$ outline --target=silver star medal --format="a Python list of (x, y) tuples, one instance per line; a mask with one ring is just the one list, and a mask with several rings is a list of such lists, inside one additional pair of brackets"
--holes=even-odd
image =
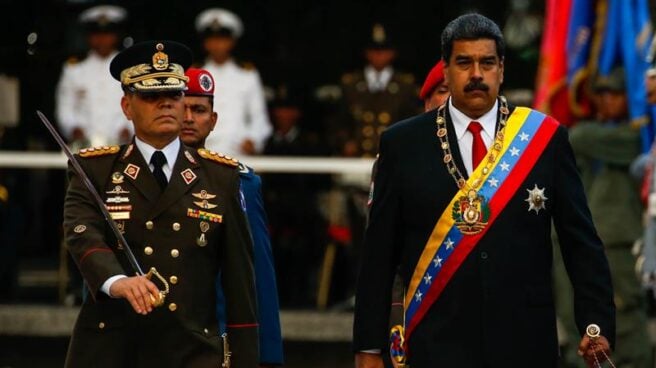
[(533, 189), (526, 189), (529, 194), (527, 199), (524, 200), (530, 204), (528, 210), (529, 212), (533, 210), (538, 214), (541, 209), (545, 209), (545, 203), (548, 198), (544, 195), (545, 188), (538, 188), (536, 183)]

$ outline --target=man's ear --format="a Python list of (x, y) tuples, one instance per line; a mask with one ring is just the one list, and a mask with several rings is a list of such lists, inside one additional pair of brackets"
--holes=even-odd
[(499, 84), (501, 85), (503, 83), (504, 79), (504, 62), (503, 58), (500, 62), (500, 77)]
[(130, 101), (128, 97), (124, 94), (121, 99), (121, 107), (123, 112), (127, 119), (131, 121), (132, 119), (131, 113), (130, 110)]
[(210, 131), (213, 131), (215, 127), (218, 120), (218, 114), (216, 112), (212, 112), (211, 123), (211, 127)]

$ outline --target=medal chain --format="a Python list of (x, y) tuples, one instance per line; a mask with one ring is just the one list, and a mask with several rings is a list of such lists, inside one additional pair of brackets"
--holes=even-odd
[[(474, 180), (470, 186), (467, 182), (454, 161), (453, 156), (448, 139), (446, 124), (445, 113), (447, 102), (438, 108), (436, 123), (437, 125), (437, 136), (440, 142), (440, 146), (443, 151), (443, 161), (447, 168), (447, 170), (454, 180), (459, 189), (465, 194), (469, 196), (477, 193), (483, 183), (480, 177)], [(485, 161), (485, 165), (481, 171), (482, 175), (486, 175), (490, 172), (491, 168), (500, 155), (503, 144), (505, 129), (509, 112), (505, 96), (499, 96), (500, 106), (500, 114), (499, 123), (495, 131), (495, 139), (486, 156)]]

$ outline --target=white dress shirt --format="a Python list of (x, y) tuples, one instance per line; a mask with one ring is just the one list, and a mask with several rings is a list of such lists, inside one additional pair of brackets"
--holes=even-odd
[[(168, 181), (170, 181), (172, 170), (175, 164), (180, 147), (180, 139), (176, 138), (161, 150), (167, 159), (167, 163), (162, 166), (162, 170), (166, 176)], [(137, 149), (142, 155), (152, 173), (154, 170), (154, 165), (150, 164), (150, 160), (152, 156), (157, 149), (139, 139), (139, 138), (135, 136), (135, 144)], [(112, 285), (116, 280), (127, 277), (124, 273), (119, 275), (115, 275), (107, 279), (101, 286), (101, 291), (110, 296), (111, 296), (110, 291)]]
[(379, 92), (385, 90), (392, 77), (394, 72), (392, 67), (388, 66), (379, 71), (370, 65), (365, 67), (364, 72), (365, 78), (367, 82), (368, 90), (371, 92)]
[(473, 121), (479, 122), (483, 128), (481, 131), (481, 137), (488, 151), (494, 140), (496, 125), (498, 110), (498, 106), (497, 102), (493, 105), (492, 109), (479, 118), (475, 119), (470, 118), (453, 106), (451, 97), (449, 100), (448, 106), (451, 119), (453, 123), (462, 160), (469, 176), (473, 172), (472, 155), (473, 134), (467, 130), (469, 123)]
[[(162, 166), (162, 170), (166, 176), (168, 181), (170, 181), (172, 170), (176, 161), (180, 148), (180, 139), (175, 139), (163, 148), (161, 150), (168, 161)], [(144, 142), (135, 136), (135, 143), (136, 147), (142, 155), (146, 163), (147, 162), (152, 173), (154, 170), (154, 165), (150, 163), (151, 157), (157, 149)]]
[(214, 108), (218, 115), (218, 120), (215, 128), (206, 139), (206, 148), (229, 155), (238, 157), (244, 155), (240, 148), (243, 141), (249, 139), (254, 143), (256, 152), (261, 152), (264, 147), (265, 142), (272, 132), (272, 127), (269, 119), (262, 85), (259, 74), (256, 70), (247, 70), (237, 65), (232, 59), (222, 64), (218, 64), (209, 59), (203, 67), (213, 75), (215, 81)]
[(123, 93), (118, 82), (109, 74), (109, 66), (117, 51), (104, 58), (91, 50), (86, 58), (78, 63), (66, 63), (63, 68), (61, 76), (57, 86), (55, 98), (56, 102), (56, 114), (57, 120), (65, 136), (70, 138), (74, 128), (78, 127), (82, 129), (92, 146), (99, 146), (115, 144), (119, 143), (119, 134), (124, 128), (133, 131), (132, 125), (123, 114), (120, 104)]

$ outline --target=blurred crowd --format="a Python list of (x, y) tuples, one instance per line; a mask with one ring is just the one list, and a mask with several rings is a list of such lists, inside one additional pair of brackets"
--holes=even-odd
[[(293, 71), (263, 78), (255, 65), (233, 55), (247, 26), (237, 13), (223, 8), (209, 8), (195, 16), (194, 28), (204, 54), (193, 65), (211, 72), (215, 81), (215, 107), (219, 121), (205, 144), (208, 148), (241, 159), (254, 155), (305, 157), (318, 156), (376, 158), (380, 134), (391, 124), (436, 107), (449, 95), (440, 62), (420, 76), (397, 68), (398, 44), (384, 23), (369, 24), (361, 51), (361, 67), (345, 71), (339, 81), (310, 87), (290, 77)], [(623, 68), (619, 65), (609, 76), (594, 76), (590, 81), (593, 117), (572, 125), (570, 136), (599, 235), (605, 243), (613, 275), (618, 311), (618, 350), (626, 350), (637, 366), (651, 359), (651, 348), (645, 327), (653, 297), (651, 290), (656, 262), (652, 223), (656, 210), (656, 196), (649, 194), (653, 175), (651, 155), (641, 153), (639, 129), (629, 121)], [(358, 248), (366, 221), (370, 174), (344, 175), (262, 173), (263, 192), (275, 262), (282, 308), (351, 308), (358, 260)], [(118, 144), (132, 140), (132, 126), (120, 110), (121, 93), (108, 71), (110, 62), (117, 52), (134, 41), (126, 33), (125, 22), (129, 15), (122, 7), (105, 5), (88, 8), (78, 15), (79, 28), (84, 30), (87, 54), (73, 56), (62, 65), (54, 97), (53, 120), (74, 151), (84, 147)], [(61, 244), (61, 208), (66, 180), (62, 172), (31, 171), (4, 169), (0, 175), (0, 244), (4, 247), (0, 262), (0, 296), (4, 302), (16, 300), (17, 292), (18, 243)], [(527, 13), (524, 1), (514, 1), (518, 12), (508, 20), (507, 46), (525, 50), (523, 57), (533, 61), (540, 29), (539, 18)], [(19, 121), (17, 80), (0, 75), (0, 123)], [(560, 318), (566, 330), (574, 334), (570, 293), (560, 257), (555, 257)], [(80, 301), (79, 277), (71, 264), (65, 300), (71, 305)], [(507, 90), (510, 103), (531, 105), (531, 91)], [(27, 150), (44, 150), (44, 142), (28, 141)], [(2, 149), (13, 149), (10, 136), (2, 137)], [(64, 264), (70, 261), (65, 253), (54, 252)], [(656, 87), (649, 92), (649, 98), (656, 102)], [(512, 80), (513, 65), (508, 66), (508, 79)], [(646, 78), (656, 84), (656, 75)]]

